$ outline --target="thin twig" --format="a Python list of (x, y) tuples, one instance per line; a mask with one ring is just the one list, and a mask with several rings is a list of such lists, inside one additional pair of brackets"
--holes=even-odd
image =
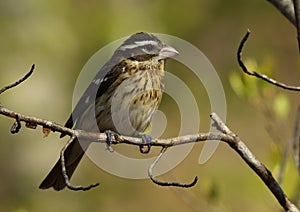
[(163, 182), (156, 179), (153, 174), (152, 171), (154, 167), (158, 162), (164, 153), (166, 151), (167, 147), (162, 147), (162, 148), (158, 156), (157, 157), (150, 166), (148, 170), (148, 175), (152, 181), (153, 182), (158, 185), (163, 186), (173, 186), (178, 187), (189, 188), (193, 186), (197, 183), (198, 179), (198, 177), (196, 176), (193, 181), (192, 183), (184, 184), (185, 183), (173, 182)]
[(222, 133), (227, 134), (231, 136), (236, 136), (225, 124), (218, 116), (216, 113), (212, 113), (210, 116), (210, 118), (215, 122), (213, 123), (214, 127), (215, 127), (222, 132)]
[(35, 66), (34, 63), (31, 67), (30, 71), (20, 79), (19, 80), (15, 82), (0, 89), (0, 94), (18, 85), (24, 81), (28, 78), (30, 77), (34, 70), (35, 68)]
[(291, 144), (291, 141), (289, 140), (287, 141), (286, 142), (284, 148), (282, 152), (282, 156), (281, 159), (278, 173), (277, 178), (278, 183), (281, 184), (283, 180), (285, 169), (286, 171), (286, 167), (288, 160), (289, 152)]
[(254, 76), (261, 79), (278, 87), (289, 90), (296, 91), (300, 91), (300, 87), (298, 86), (292, 86), (284, 84), (285, 83), (278, 82), (275, 80), (263, 74), (257, 73), (258, 72), (248, 70), (242, 60), (242, 51), (245, 43), (250, 35), (250, 31), (248, 30), (247, 32), (240, 43), (237, 53), (237, 58), (239, 65), (245, 73), (249, 75)]
[(99, 183), (92, 184), (88, 186), (74, 186), (70, 183), (69, 178), (67, 174), (65, 163), (65, 159), (64, 154), (69, 145), (76, 140), (76, 136), (74, 135), (73, 135), (66, 144), (61, 151), (60, 155), (60, 159), (62, 168), (62, 173), (64, 177), (66, 185), (70, 190), (79, 191), (79, 190), (86, 191), (90, 189), (99, 185)]
[(12, 126), (10, 132), (13, 134), (18, 133), (21, 128), (21, 125), (20, 120), (18, 115), (16, 115), (16, 120)]
[(298, 169), (298, 174), (300, 175), (300, 143), (300, 136), (299, 132), (300, 124), (300, 105), (297, 110), (295, 122), (294, 127), (293, 142), (293, 151), (294, 159)]

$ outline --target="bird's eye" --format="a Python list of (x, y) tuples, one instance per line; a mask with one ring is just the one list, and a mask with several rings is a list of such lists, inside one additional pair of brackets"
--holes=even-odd
[(143, 52), (150, 53), (153, 51), (154, 48), (153, 45), (145, 45), (143, 49), (145, 51)]
[(148, 54), (136, 55), (128, 58), (128, 59), (136, 61), (145, 61), (150, 59), (150, 58), (154, 55), (150, 54), (146, 53)]

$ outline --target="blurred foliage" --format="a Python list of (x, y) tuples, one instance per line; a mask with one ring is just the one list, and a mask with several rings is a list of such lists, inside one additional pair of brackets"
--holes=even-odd
[[(287, 95), (282, 92), (278, 92), (275, 86), (260, 79), (256, 77), (248, 75), (239, 70), (240, 71), (233, 71), (229, 76), (229, 81), (232, 88), (235, 93), (241, 98), (245, 98), (246, 100), (257, 108), (263, 110), (263, 112), (275, 116), (275, 118), (283, 120), (287, 118), (290, 112), (290, 101)], [(248, 59), (244, 62), (249, 71), (250, 70), (267, 76), (270, 78), (274, 78), (275, 62), (270, 58), (266, 58), (268, 59), (263, 60), (262, 64), (258, 65), (254, 59)]]
[[(248, 75), (240, 71), (233, 71), (229, 76), (229, 82), (234, 92), (241, 98), (245, 99), (248, 103), (252, 105), (264, 115), (267, 121), (266, 128), (268, 133), (273, 141), (270, 151), (270, 155), (274, 162), (272, 172), (281, 184), (287, 172), (292, 175), (293, 181), (293, 187), (291, 184), (287, 185), (290, 191), (298, 196), (299, 195), (298, 188), (297, 170), (294, 163), (292, 166), (287, 159), (291, 159), (292, 149), (292, 140), (287, 128), (286, 123), (291, 112), (291, 101), (288, 95), (283, 92), (278, 90), (275, 86), (256, 77)], [(256, 72), (265, 75), (269, 78), (274, 79), (274, 73), (276, 69), (276, 64), (274, 60), (269, 57), (265, 59), (258, 65), (254, 59), (247, 58), (244, 62), (248, 70)]]
[(281, 119), (286, 118), (288, 116), (290, 108), (290, 102), (287, 96), (281, 93), (275, 97), (273, 105), (273, 109), (275, 116)]
[[(248, 65), (255, 70), (291, 84), (297, 84), (299, 80), (298, 56), (295, 29), (266, 1), (240, 1), (236, 0), (224, 1), (213, 0), (209, 1), (190, 0), (186, 1), (148, 0), (83, 0), (49, 1), (27, 0), (22, 1), (4, 0), (0, 2), (0, 87), (14, 81), (25, 73), (30, 67), (32, 63), (36, 63), (36, 71), (30, 79), (18, 87), (1, 95), (0, 100), (1, 104), (19, 112), (51, 120), (63, 124), (69, 115), (71, 108), (74, 85), (79, 73), (86, 62), (95, 52), (108, 43), (139, 31), (144, 31), (170, 34), (188, 41), (197, 47), (211, 60), (223, 83), (227, 99), (227, 125), (243, 139), (257, 157), (267, 165), (277, 169), (286, 142), (292, 133), (295, 111), (299, 103), (299, 94), (283, 91), (257, 79), (240, 73), (236, 61), (236, 52), (239, 41), (247, 28), (251, 29), (252, 35), (247, 45), (246, 54), (253, 59), (248, 61)], [(110, 175), (86, 159), (82, 161), (72, 180), (74, 184), (87, 184), (96, 180), (101, 182), (101, 186), (89, 192), (74, 192), (66, 190), (61, 192), (37, 190), (38, 185), (57, 160), (65, 139), (59, 140), (57, 134), (52, 133), (44, 139), (42, 129), (32, 130), (23, 127), (18, 135), (11, 135), (9, 131), (13, 120), (0, 116), (0, 138), (1, 142), (0, 155), (0, 211), (147, 211), (274, 211), (280, 208), (277, 202), (259, 179), (227, 145), (220, 145), (212, 158), (201, 167), (197, 162), (202, 145), (196, 145), (191, 153), (178, 167), (161, 177), (165, 180), (175, 179), (179, 181), (187, 181), (197, 174), (200, 182), (192, 189), (161, 188), (147, 180), (129, 180)], [(198, 104), (201, 117), (200, 131), (205, 133), (210, 127), (210, 106), (209, 99), (199, 79), (192, 74), (181, 70), (182, 68), (171, 61), (167, 68), (188, 84)], [(169, 129), (166, 136), (176, 135), (180, 119), (177, 107), (166, 97), (162, 103), (161, 111), (167, 111)], [(284, 175), (283, 184), (289, 195), (294, 195), (295, 181), (294, 165), (292, 159), (288, 157), (286, 174)], [(270, 138), (270, 134), (281, 135), (279, 139)], [(138, 148), (130, 147), (130, 151), (138, 152)]]

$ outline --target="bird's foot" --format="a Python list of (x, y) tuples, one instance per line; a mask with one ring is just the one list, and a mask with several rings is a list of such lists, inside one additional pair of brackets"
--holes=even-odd
[(153, 142), (151, 136), (150, 136), (146, 134), (141, 134), (140, 136), (142, 139), (142, 143), (144, 144), (140, 145), (140, 151), (141, 153), (146, 154), (150, 152), (151, 146)]
[(109, 130), (105, 130), (104, 134), (105, 133), (107, 137), (106, 143), (107, 145), (107, 151), (108, 149), (111, 153), (112, 152), (114, 151), (112, 147), (111, 146), (112, 142), (113, 144), (112, 138), (113, 136), (116, 140), (118, 138), (119, 134), (113, 131)]

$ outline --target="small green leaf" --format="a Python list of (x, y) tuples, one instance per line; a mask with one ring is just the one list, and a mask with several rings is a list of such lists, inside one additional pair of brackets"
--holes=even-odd
[(230, 84), (234, 92), (240, 97), (245, 97), (245, 90), (244, 85), (241, 79), (241, 76), (238, 74), (234, 72), (231, 75), (230, 73), (229, 80)]
[(286, 118), (288, 116), (290, 109), (290, 102), (287, 96), (283, 94), (278, 94), (275, 98), (274, 100), (273, 107), (274, 112), (276, 116), (276, 117), (281, 118)]

